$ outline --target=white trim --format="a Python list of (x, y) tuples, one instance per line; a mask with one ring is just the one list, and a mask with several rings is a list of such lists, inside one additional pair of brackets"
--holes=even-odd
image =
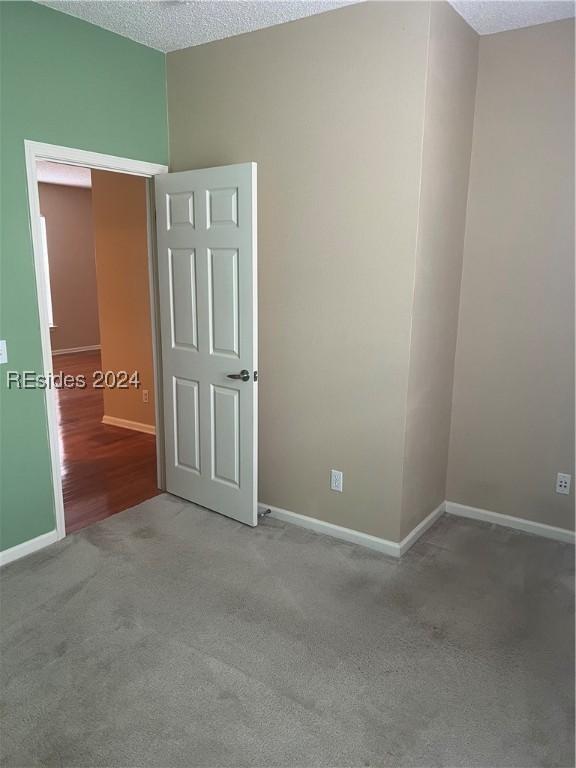
[(262, 503), (258, 504), (260, 513), (269, 510), (271, 517), (312, 530), (316, 532), (373, 549), (393, 557), (402, 557), (410, 548), (444, 513), (455, 516), (482, 521), (563, 542), (576, 544), (576, 535), (573, 531), (503, 514), (447, 501), (442, 503), (433, 511), (403, 539), (399, 543), (387, 540), (354, 530)]
[(448, 501), (445, 504), (447, 514), (485, 522), (517, 530), (534, 535), (568, 543), (574, 544), (576, 536), (573, 531), (557, 527), (495, 512)]
[(48, 320), (49, 326), (51, 329), (55, 327), (54, 321), (50, 274), (50, 265), (48, 251), (47, 231), (45, 215), (40, 214), (40, 224), (42, 247), (43, 269), (46, 282), (45, 289), (47, 308)]
[(119, 427), (154, 435), (156, 434), (155, 426), (143, 423), (106, 415), (104, 415), (102, 419), (102, 423), (109, 426)]
[(443, 502), (435, 509), (414, 528), (407, 535), (399, 544), (400, 550), (400, 556), (404, 555), (421, 536), (444, 514), (446, 502)]
[(259, 503), (259, 512), (270, 510), (270, 516), (279, 520), (306, 528), (315, 532), (345, 541), (367, 547), (393, 557), (400, 558), (400, 544), (365, 533), (296, 513), (266, 504)]
[(152, 351), (154, 382), (155, 387), (154, 394), (156, 449), (157, 488), (166, 491), (164, 425), (163, 415), (164, 409), (161, 344), (158, 270), (154, 191), (153, 186), (150, 182), (147, 186), (146, 204), (147, 209), (148, 276), (150, 312), (152, 328)]
[(38, 551), (56, 542), (60, 537), (56, 529), (47, 533), (0, 552), (0, 567)]
[(148, 177), (167, 172), (167, 166), (160, 164), (150, 163), (137, 160), (108, 155), (100, 153), (34, 141), (24, 140), (26, 154), (34, 157), (34, 161), (38, 159), (59, 162), (70, 165), (78, 165), (95, 169), (114, 171), (126, 174)]
[(101, 345), (91, 345), (89, 346), (85, 346), (70, 348), (60, 349), (56, 349), (52, 350), (52, 356), (60, 355), (92, 351), (96, 351), (101, 349)]
[[(50, 333), (47, 304), (45, 293), (46, 280), (43, 268), (39, 197), (36, 173), (36, 162), (37, 156), (34, 144), (24, 141), (30, 221), (33, 248), (39, 318), (43, 367), (43, 374), (49, 376), (53, 373)], [(50, 388), (45, 388), (45, 397), (50, 447), (52, 481), (55, 509), (56, 530), (58, 539), (65, 537), (65, 525), (63, 495), (60, 473), (61, 464), (58, 431), (57, 405), (55, 391)]]
[[(47, 160), (140, 176), (149, 177), (168, 172), (168, 167), (160, 164), (150, 163), (83, 150), (27, 140), (24, 140), (24, 146), (30, 219), (35, 271), (37, 300), (39, 312), (43, 370), (43, 375), (48, 376), (53, 372), (50, 332), (47, 316), (47, 304), (44, 288), (45, 282), (41, 254), (40, 212), (36, 160)], [(56, 394), (55, 389), (46, 387), (45, 396), (51, 459), (51, 467), (56, 523), (56, 540), (66, 536), (62, 485), (60, 474), (61, 461), (60, 456)], [(163, 450), (157, 438), (156, 451)]]
[[(251, 185), (252, 197), (251, 201), (252, 221), (252, 346), (253, 357), (252, 362), (254, 371), (259, 372), (258, 349), (259, 343), (258, 307), (258, 186), (257, 162), (251, 162)], [(259, 445), (258, 441), (259, 429), (259, 374), (253, 378), (252, 387), (253, 440), (252, 453), (252, 465), (253, 469), (252, 486), (253, 502), (256, 508), (254, 518), (254, 525), (258, 525), (258, 507)]]
[(306, 528), (315, 532), (369, 548), (395, 558), (401, 558), (416, 541), (444, 512), (444, 501), (400, 542), (394, 542), (365, 533), (292, 512), (276, 507), (260, 503), (258, 508), (262, 512), (270, 509), (270, 516), (277, 519)]

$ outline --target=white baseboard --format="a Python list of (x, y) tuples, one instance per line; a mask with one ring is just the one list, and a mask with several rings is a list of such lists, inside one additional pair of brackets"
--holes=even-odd
[(52, 349), (52, 356), (67, 354), (84, 352), (91, 351), (96, 351), (101, 349), (101, 345), (93, 345), (91, 346), (87, 346), (70, 348), (64, 349)]
[(444, 510), (444, 502), (428, 516), (400, 542), (395, 542), (381, 538), (375, 536), (286, 510), (259, 502), (259, 511), (270, 510), (270, 516), (280, 520), (306, 528), (315, 532), (369, 548), (395, 558), (401, 557), (432, 524), (440, 517)]
[[(262, 503), (258, 505), (261, 511), (270, 510), (271, 517), (312, 530), (319, 533), (366, 547), (390, 556), (398, 558), (405, 554), (423, 533), (445, 512), (450, 515), (486, 522), (574, 545), (576, 534), (569, 530), (452, 502), (446, 501), (441, 504), (417, 526), (399, 543), (347, 528)], [(47, 533), (0, 552), (0, 567), (36, 552), (56, 542), (59, 538), (57, 530), (53, 530)], [(150, 425), (141, 425), (149, 429)], [(139, 422), (126, 422), (132, 424)]]
[(576, 535), (571, 531), (553, 526), (495, 512), (448, 501), (445, 502), (446, 513), (452, 515), (490, 523), (547, 538), (574, 544)]
[(400, 544), (358, 531), (286, 510), (270, 505), (258, 503), (260, 511), (270, 510), (270, 516), (277, 519), (312, 530), (312, 531), (352, 543), (361, 545), (393, 557), (400, 557)]
[(104, 415), (101, 422), (106, 425), (123, 428), (154, 435), (156, 434), (155, 426), (134, 421), (128, 420), (106, 415)]
[(444, 514), (446, 502), (443, 502), (434, 510), (411, 531), (407, 535), (399, 544), (401, 556), (407, 552), (414, 543)]
[(57, 530), (54, 530), (47, 533), (3, 551), (0, 554), (0, 567), (24, 557), (42, 549), (56, 542), (59, 538)]

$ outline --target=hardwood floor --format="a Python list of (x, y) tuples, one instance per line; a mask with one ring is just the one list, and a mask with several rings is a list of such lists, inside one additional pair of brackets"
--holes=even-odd
[(53, 356), (54, 374), (60, 373), (86, 376), (87, 388), (57, 389), (60, 443), (62, 462), (62, 480), (67, 533), (75, 531), (159, 494), (156, 484), (156, 448), (154, 436), (126, 429), (103, 425), (101, 421), (103, 414), (103, 391), (91, 387), (93, 371), (101, 369), (100, 353), (96, 351)]

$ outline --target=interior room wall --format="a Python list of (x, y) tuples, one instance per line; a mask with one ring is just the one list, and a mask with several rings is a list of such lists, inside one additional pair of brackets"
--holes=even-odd
[[(165, 93), (164, 55), (75, 18), (31, 2), (0, 2), (0, 112), (3, 120), (0, 141), (1, 180), (0, 225), (1, 268), (0, 283), (0, 338), (7, 340), (9, 369), (42, 371), (41, 347), (25, 172), (24, 139), (28, 139), (159, 163), (167, 163), (167, 143)], [(44, 391), (7, 389), (4, 373), (0, 378), (0, 444), (2, 475), (0, 479), (0, 547), (6, 549), (48, 532), (55, 528), (53, 490)]]
[[(151, 427), (155, 425), (152, 335), (149, 294), (147, 207), (147, 182), (143, 177), (93, 170), (92, 175), (92, 207), (103, 371), (138, 373), (141, 386), (124, 388), (113, 387), (104, 389), (104, 420), (117, 419)], [(144, 402), (143, 393), (146, 389), (149, 395), (148, 402)]]
[(410, 355), (402, 507), (402, 536), (404, 536), (445, 500), (453, 381), (470, 159), (473, 128), (479, 37), (446, 2), (432, 2), (431, 13), (423, 154)]
[(569, 529), (574, 528), (574, 492), (567, 496), (555, 494), (556, 472), (574, 472), (574, 21), (566, 20), (480, 38), (479, 68), (456, 363), (447, 495), (451, 501)]
[[(436, 3), (365, 3), (167, 55), (172, 169), (176, 170), (252, 160), (259, 163), (260, 393), (260, 499), (273, 505), (397, 541), (441, 495), (446, 440), (447, 412), (463, 203), (452, 194), (465, 182), (466, 129), (454, 130), (452, 115), (468, 121), (472, 55), (451, 13), (445, 40), (435, 27)], [(554, 494), (555, 473), (574, 468), (574, 188), (574, 75), (573, 22), (561, 22), (481, 38), (448, 463), (447, 495), (449, 500), (572, 528), (575, 498)], [(7, 338), (10, 369), (42, 371), (42, 364), (24, 163), (24, 138), (156, 162), (167, 162), (164, 55), (35, 2), (0, 3), (0, 63), (2, 124), (0, 338)], [(4, 550), (55, 528), (44, 392), (9, 390), (0, 376), (0, 545)], [(331, 467), (344, 471), (344, 493), (330, 492), (327, 476)], [(461, 65), (455, 72), (442, 65), (450, 45)]]
[[(399, 538), (403, 454), (426, 73), (429, 3), (365, 3), (167, 55), (171, 170), (178, 170), (249, 161), (258, 162), (260, 375), (259, 380), (259, 497), (262, 502), (393, 540)], [(343, 494), (329, 490), (330, 468), (344, 471)]]
[(45, 217), (54, 326), (50, 334), (53, 351), (100, 345), (92, 217), (91, 189), (46, 183), (38, 183), (41, 216)]

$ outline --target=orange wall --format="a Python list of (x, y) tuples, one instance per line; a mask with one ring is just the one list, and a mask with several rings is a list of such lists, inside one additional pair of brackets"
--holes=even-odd
[[(146, 190), (146, 180), (140, 177), (101, 171), (92, 171), (92, 202), (97, 279), (98, 285), (100, 331), (102, 351), (102, 371), (139, 371), (141, 382), (140, 389), (104, 389), (104, 415), (154, 426), (154, 401), (152, 339), (149, 293)], [(149, 390), (149, 403), (143, 403), (142, 389)]]
[(54, 323), (56, 327), (51, 330), (52, 350), (56, 350), (98, 345), (100, 337), (99, 330), (95, 263), (90, 189), (43, 183), (38, 184), (41, 215), (45, 216), (46, 226)]

